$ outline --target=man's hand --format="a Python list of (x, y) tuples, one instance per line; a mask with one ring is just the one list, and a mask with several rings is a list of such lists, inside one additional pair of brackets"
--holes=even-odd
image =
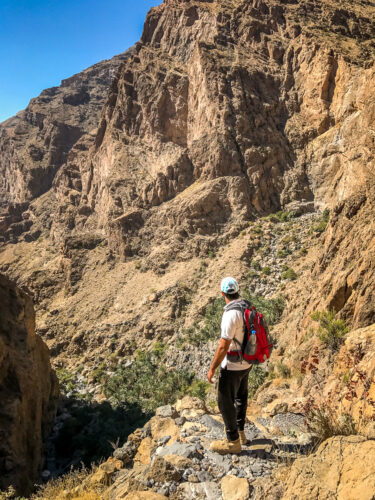
[(221, 338), (219, 345), (216, 352), (210, 368), (207, 374), (207, 380), (212, 384), (214, 384), (212, 380), (215, 374), (216, 369), (221, 363), (225, 357), (232, 341)]
[(207, 379), (211, 385), (212, 384), (214, 383), (213, 380), (212, 380), (215, 374), (215, 371), (211, 368), (210, 368), (207, 374)]

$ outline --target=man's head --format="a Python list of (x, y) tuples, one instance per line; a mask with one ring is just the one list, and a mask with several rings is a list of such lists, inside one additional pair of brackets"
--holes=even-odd
[(239, 287), (237, 282), (234, 278), (230, 277), (225, 277), (221, 282), (221, 294), (228, 300), (234, 300), (239, 298)]

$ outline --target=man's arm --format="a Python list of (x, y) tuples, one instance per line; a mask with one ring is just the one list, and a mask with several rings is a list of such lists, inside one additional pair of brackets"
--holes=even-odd
[(212, 379), (214, 376), (217, 368), (221, 363), (225, 357), (229, 349), (231, 343), (231, 339), (228, 340), (221, 338), (219, 345), (217, 349), (209, 370), (207, 374), (207, 378), (208, 380), (211, 384), (213, 383)]

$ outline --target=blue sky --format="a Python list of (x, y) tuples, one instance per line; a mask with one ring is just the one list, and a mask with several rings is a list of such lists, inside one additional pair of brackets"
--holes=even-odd
[(114, 55), (123, 52), (139, 39), (147, 11), (153, 6), (160, 4), (160, 0), (0, 0), (0, 122), (26, 107), (30, 99), (40, 94), (43, 89), (60, 84), (61, 80), (70, 76), (101, 60), (110, 58)]

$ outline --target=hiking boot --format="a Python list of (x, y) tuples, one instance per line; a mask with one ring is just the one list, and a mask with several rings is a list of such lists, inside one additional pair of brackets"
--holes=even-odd
[(241, 442), (239, 437), (238, 439), (234, 441), (230, 441), (227, 439), (217, 441), (213, 441), (210, 446), (210, 450), (218, 453), (222, 455), (231, 453), (232, 454), (237, 454), (241, 452)]
[(248, 439), (246, 438), (245, 431), (243, 430), (241, 431), (240, 429), (239, 434), (241, 445), (246, 445), (248, 443)]

